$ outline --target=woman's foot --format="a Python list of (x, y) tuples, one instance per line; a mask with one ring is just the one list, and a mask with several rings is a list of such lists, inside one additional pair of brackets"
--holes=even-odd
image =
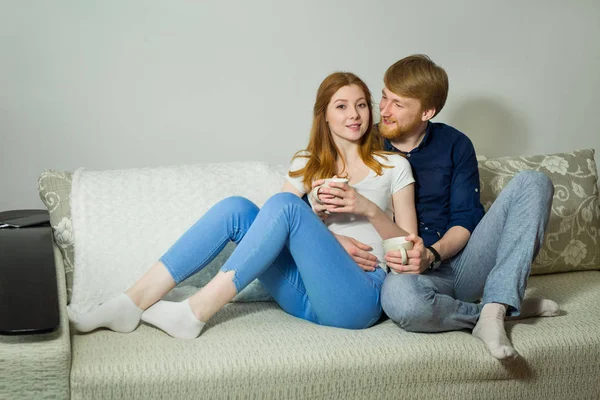
[(114, 331), (125, 333), (132, 332), (138, 325), (143, 311), (124, 293), (102, 304), (95, 309), (86, 313), (78, 313), (68, 309), (69, 318), (76, 329), (80, 332), (88, 332), (98, 328), (104, 327)]
[(155, 326), (173, 337), (183, 339), (192, 339), (197, 338), (206, 323), (199, 321), (192, 311), (188, 299), (180, 302), (159, 301), (142, 313), (142, 320), (145, 322)]
[(488, 303), (483, 306), (479, 319), (471, 334), (483, 341), (494, 358), (501, 359), (510, 359), (518, 356), (518, 354), (512, 345), (506, 334), (504, 326), (504, 320), (506, 312), (506, 305), (495, 303)]

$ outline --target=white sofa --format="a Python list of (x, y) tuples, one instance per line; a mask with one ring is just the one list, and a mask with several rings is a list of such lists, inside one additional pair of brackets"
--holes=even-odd
[[(181, 399), (196, 398), (225, 399), (393, 399), (416, 398), (454, 399), (591, 399), (600, 397), (600, 244), (596, 240), (600, 239), (600, 209), (593, 150), (554, 155), (481, 160), (482, 202), (487, 206), (517, 170), (537, 169), (547, 173), (554, 182), (556, 191), (548, 237), (532, 271), (526, 295), (554, 299), (561, 307), (561, 315), (553, 318), (537, 318), (507, 323), (508, 333), (521, 358), (513, 362), (501, 362), (491, 357), (482, 343), (465, 331), (436, 334), (407, 333), (386, 318), (367, 330), (357, 331), (323, 327), (289, 316), (271, 301), (234, 302), (228, 305), (212, 319), (198, 339), (187, 341), (174, 339), (154, 328), (143, 324), (131, 334), (122, 334), (104, 330), (81, 334), (71, 331), (65, 311), (73, 278), (72, 253), (78, 242), (71, 237), (69, 196), (72, 174), (47, 170), (39, 180), (40, 195), (49, 207), (55, 235), (55, 255), (62, 322), (58, 331), (43, 335), (0, 337), (0, 399)], [(265, 174), (282, 175), (282, 169), (265, 166)], [(260, 288), (256, 287), (247, 300), (261, 300)], [(222, 255), (206, 274), (213, 273), (226, 255)], [(152, 174), (158, 169), (142, 169), (139, 173)]]

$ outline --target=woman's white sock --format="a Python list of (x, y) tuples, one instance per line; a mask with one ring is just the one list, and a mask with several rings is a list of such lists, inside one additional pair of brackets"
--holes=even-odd
[(77, 330), (81, 332), (88, 332), (101, 327), (105, 327), (114, 331), (125, 333), (133, 331), (138, 325), (143, 311), (132, 301), (130, 297), (124, 293), (102, 304), (95, 309), (85, 313), (77, 313), (68, 309), (69, 319)]
[(484, 305), (481, 311), (479, 319), (471, 334), (480, 339), (486, 345), (492, 356), (498, 359), (504, 359), (516, 357), (518, 354), (512, 345), (506, 334), (504, 326), (504, 320), (506, 312), (506, 306), (498, 303), (489, 303)]
[(173, 337), (183, 339), (193, 339), (198, 337), (205, 324), (205, 323), (198, 320), (192, 311), (188, 299), (180, 302), (159, 301), (142, 313), (142, 320), (145, 322), (155, 326)]

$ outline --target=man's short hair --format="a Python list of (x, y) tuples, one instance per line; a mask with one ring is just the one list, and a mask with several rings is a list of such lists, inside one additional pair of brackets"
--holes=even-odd
[(419, 99), (424, 109), (435, 108), (435, 116), (441, 111), (446, 101), (449, 87), (448, 78), (447, 74), (444, 69), (434, 63), (427, 55), (419, 54), (409, 56), (398, 61), (388, 68), (384, 76), (384, 83), (387, 89), (400, 96)]

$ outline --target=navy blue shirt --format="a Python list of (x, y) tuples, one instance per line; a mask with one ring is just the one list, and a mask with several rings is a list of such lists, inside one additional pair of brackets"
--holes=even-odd
[(429, 246), (436, 242), (453, 226), (461, 226), (472, 232), (483, 216), (484, 209), (480, 201), (479, 174), (475, 151), (471, 141), (465, 134), (446, 124), (429, 122), (425, 135), (419, 146), (409, 152), (404, 152), (397, 149), (386, 139), (385, 150), (404, 154), (412, 166), (415, 183), (415, 200), (418, 223), (418, 234), (424, 241), (425, 245)]

